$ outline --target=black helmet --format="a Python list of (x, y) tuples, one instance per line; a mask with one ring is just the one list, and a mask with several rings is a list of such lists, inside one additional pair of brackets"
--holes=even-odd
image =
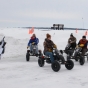
[(86, 38), (86, 36), (82, 36), (82, 38)]

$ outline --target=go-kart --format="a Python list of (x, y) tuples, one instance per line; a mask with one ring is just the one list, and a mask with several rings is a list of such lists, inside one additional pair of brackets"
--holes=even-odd
[(83, 65), (85, 62), (85, 56), (87, 56), (87, 61), (88, 59), (88, 55), (87, 51), (83, 57), (82, 52), (82, 47), (77, 47), (71, 55), (70, 54), (69, 52), (67, 55), (67, 60), (71, 59), (75, 59), (75, 61), (79, 61), (80, 65)]
[(52, 65), (51, 66), (51, 67), (53, 71), (58, 72), (60, 70), (61, 66), (61, 64), (64, 64), (67, 69), (70, 70), (74, 67), (74, 64), (72, 60), (67, 60), (66, 62), (62, 54), (59, 50), (53, 49), (53, 52), (52, 53), (54, 57), (54, 61), (55, 62), (51, 63), (50, 57), (45, 55), (45, 53), (43, 56), (39, 57), (38, 61), (38, 65), (41, 67), (43, 67), (45, 63), (45, 62)]
[(27, 50), (26, 57), (26, 61), (29, 61), (30, 60), (30, 56), (42, 57), (41, 56), (43, 55), (41, 50), (38, 50), (38, 53), (36, 55), (36, 46), (37, 45), (33, 44), (32, 45), (33, 50), (31, 52), (29, 47)]

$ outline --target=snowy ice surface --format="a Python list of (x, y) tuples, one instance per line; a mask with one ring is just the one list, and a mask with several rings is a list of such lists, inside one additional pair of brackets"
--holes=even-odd
[[(5, 54), (3, 54), (1, 59), (0, 62), (0, 88), (88, 88), (88, 64), (87, 59), (83, 66), (80, 65), (79, 62), (75, 62), (73, 59), (74, 64), (74, 68), (71, 70), (70, 71), (66, 69), (64, 65), (61, 65), (61, 68), (59, 72), (55, 72), (51, 69), (51, 65), (46, 63), (44, 67), (39, 67), (37, 62), (38, 58), (36, 57), (31, 57), (30, 61), (28, 62), (26, 62), (26, 56), (27, 44), (29, 40), (31, 35), (28, 34), (28, 30), (30, 29), (14, 28), (1, 28), (0, 31), (0, 41), (4, 36), (6, 37), (5, 40), (7, 42), (6, 47)], [(50, 33), (52, 35), (52, 39), (56, 45), (57, 45), (58, 49), (64, 49), (66, 45), (70, 34), (73, 33), (73, 34), (77, 39), (77, 43), (81, 37), (85, 34), (85, 31), (82, 30), (77, 33), (75, 33), (75, 30), (53, 30), (49, 31), (39, 30), (36, 29), (34, 32), (39, 39), (39, 49), (43, 50), (43, 42), (46, 36), (46, 33)], [(88, 35), (87, 38), (88, 40)]]

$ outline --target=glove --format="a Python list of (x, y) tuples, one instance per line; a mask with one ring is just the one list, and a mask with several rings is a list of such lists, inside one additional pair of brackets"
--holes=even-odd
[(30, 46), (27, 46), (27, 50), (29, 47)]
[(77, 44), (76, 48), (80, 47), (78, 46)]
[(35, 43), (36, 42), (31, 43), (34, 45)]

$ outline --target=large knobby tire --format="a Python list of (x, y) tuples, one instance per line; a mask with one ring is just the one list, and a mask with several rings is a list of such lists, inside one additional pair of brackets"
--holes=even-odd
[(84, 65), (85, 61), (85, 59), (82, 55), (79, 60), (80, 65)]
[(30, 54), (28, 53), (26, 53), (26, 61), (29, 61), (30, 59)]
[(45, 59), (39, 58), (38, 61), (38, 65), (41, 67), (43, 67), (45, 63), (44, 60)]
[(51, 66), (52, 70), (56, 72), (58, 72), (60, 70), (61, 66), (59, 62), (55, 61), (51, 64)]
[(65, 65), (65, 67), (69, 70), (71, 70), (74, 66), (74, 64), (72, 60), (68, 60)]

